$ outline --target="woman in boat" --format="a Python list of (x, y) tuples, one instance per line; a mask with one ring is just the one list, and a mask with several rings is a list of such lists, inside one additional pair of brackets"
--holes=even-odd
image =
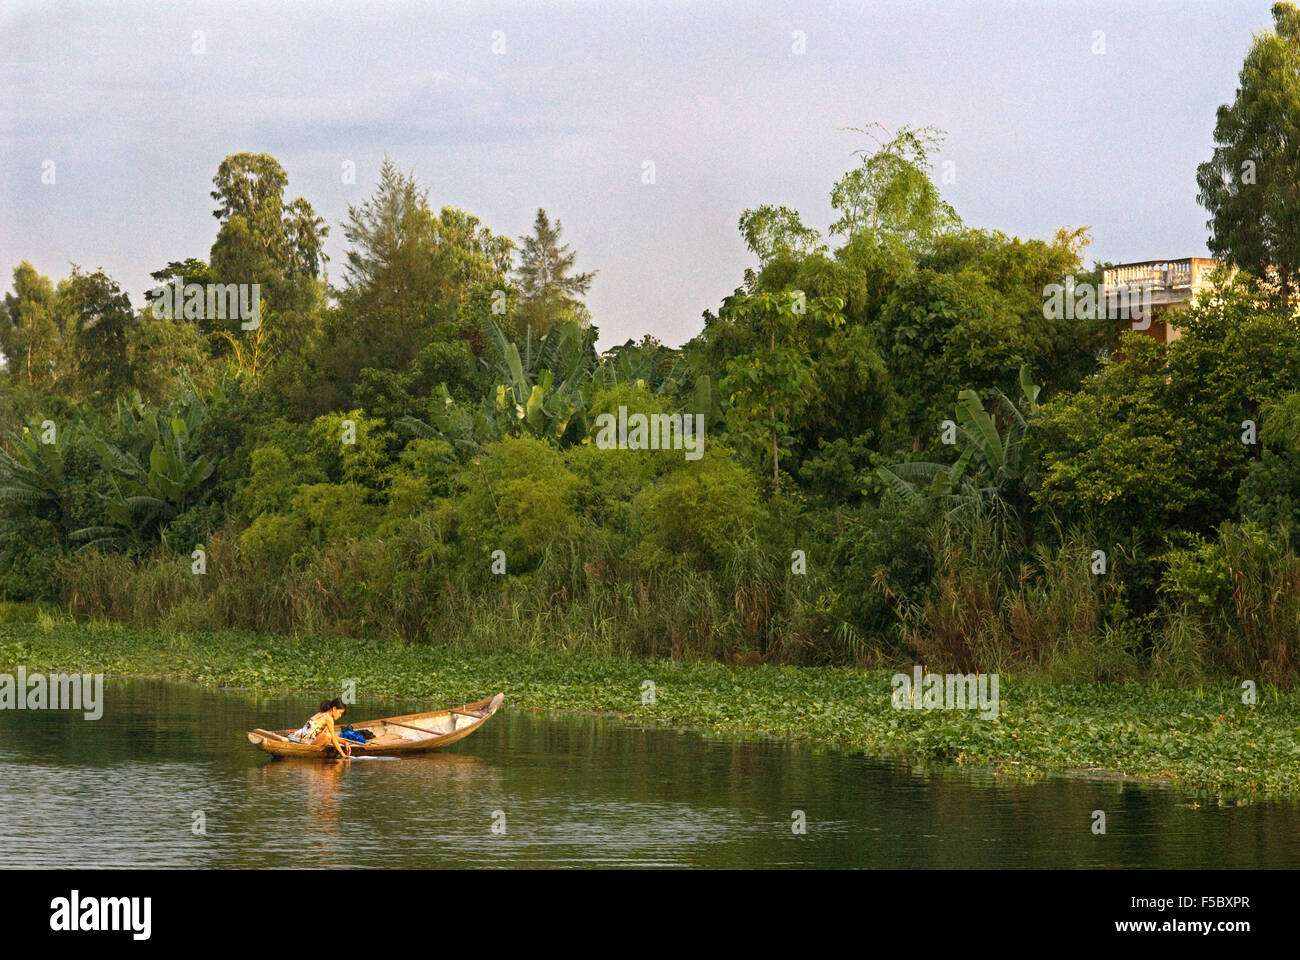
[(319, 711), (310, 718), (304, 726), (289, 736), (290, 740), (315, 746), (333, 745), (341, 757), (350, 757), (351, 747), (341, 742), (337, 735), (335, 723), (346, 712), (346, 707), (340, 698), (321, 702)]

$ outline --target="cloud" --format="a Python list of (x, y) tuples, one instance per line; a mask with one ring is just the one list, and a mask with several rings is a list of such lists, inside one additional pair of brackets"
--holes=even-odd
[[(1190, 170), (1209, 150), (1214, 108), (1231, 97), (1251, 31), (1269, 25), (1268, 0), (1242, 0), (1207, 16), (1196, 5), (1107, 2), (1062, 7), (1008, 2), (835, 4), (791, 0), (706, 4), (667, 2), (601, 5), (536, 2), (483, 5), (280, 3), (10, 4), (0, 20), (0, 270), (28, 258), (44, 271), (63, 276), (68, 260), (107, 267), (129, 290), (146, 289), (149, 272), (170, 259), (205, 255), (216, 229), (207, 192), (221, 157), (240, 150), (270, 151), (286, 166), (292, 196), (304, 195), (334, 226), (327, 250), (338, 266), (347, 205), (366, 198), (385, 152), (429, 186), (432, 203), (461, 205), (502, 234), (526, 234), (540, 205), (562, 220), (582, 268), (601, 271), (589, 299), (606, 344), (649, 332), (676, 343), (698, 332), (701, 313), (733, 290), (750, 260), (735, 227), (741, 210), (764, 202), (789, 204), (822, 229), (832, 220), (828, 192), (864, 141), (841, 128), (877, 121), (941, 126), (950, 132), (941, 156), (955, 161), (958, 180), (944, 191), (968, 222), (1048, 238), (1058, 225), (1090, 223), (1097, 234), (1091, 254), (1106, 260), (1203, 251), (1205, 214), (1196, 206)], [(1107, 31), (1108, 54), (1098, 57), (1088, 49), (1095, 29)], [(58, 186), (40, 183), (41, 163), (58, 161)], [(342, 160), (357, 164), (357, 184), (340, 181)], [(656, 164), (656, 184), (640, 183), (645, 159)], [(796, 29), (807, 37), (805, 55), (790, 48)], [(505, 34), (505, 54), (492, 52), (496, 32)]]

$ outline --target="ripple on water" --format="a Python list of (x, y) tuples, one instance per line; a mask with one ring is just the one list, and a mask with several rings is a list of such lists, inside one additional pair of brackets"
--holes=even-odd
[[(66, 712), (0, 712), (0, 842), (7, 867), (649, 867), (771, 868), (776, 867), (1300, 867), (1300, 805), (1284, 803), (1228, 807), (1189, 804), (1185, 794), (1149, 785), (1058, 779), (1028, 785), (1003, 783), (986, 772), (930, 774), (822, 746), (765, 740), (727, 741), (679, 730), (636, 727), (601, 718), (503, 710), (474, 735), (445, 752), (398, 760), (342, 763), (272, 761), (245, 740), (246, 729), (296, 726), (316, 705), (310, 696), (268, 698), (148, 681), (109, 682), (104, 715), (92, 723)], [(357, 714), (380, 716), (421, 709), (421, 704), (361, 704)], [(1093, 810), (1106, 811), (1107, 833), (1092, 834)], [(194, 832), (195, 814), (202, 813), (205, 833)]]

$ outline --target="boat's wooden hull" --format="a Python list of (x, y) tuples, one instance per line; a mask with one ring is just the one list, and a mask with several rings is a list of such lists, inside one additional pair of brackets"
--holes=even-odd
[[(420, 753), (442, 748), (463, 739), (473, 733), (494, 714), (504, 700), (504, 693), (499, 693), (495, 697), (451, 709), (404, 715), (350, 724), (355, 729), (369, 729), (377, 735), (365, 744), (351, 743), (353, 755), (399, 755)], [(276, 731), (254, 730), (247, 734), (249, 741), (268, 753), (281, 757), (308, 759), (329, 759), (339, 757), (333, 745), (313, 746), (288, 740), (292, 730)]]

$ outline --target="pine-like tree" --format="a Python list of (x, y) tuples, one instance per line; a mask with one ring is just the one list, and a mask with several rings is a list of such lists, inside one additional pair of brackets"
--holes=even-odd
[(535, 218), (533, 235), (521, 238), (520, 262), (515, 274), (521, 293), (519, 306), (516, 316), (520, 329), (530, 325), (536, 334), (543, 335), (556, 323), (565, 320), (573, 320), (585, 326), (590, 323), (590, 314), (580, 298), (586, 294), (597, 272), (573, 274), (576, 255), (569, 245), (559, 243), (563, 224), (557, 219), (553, 226), (544, 209), (539, 209)]

